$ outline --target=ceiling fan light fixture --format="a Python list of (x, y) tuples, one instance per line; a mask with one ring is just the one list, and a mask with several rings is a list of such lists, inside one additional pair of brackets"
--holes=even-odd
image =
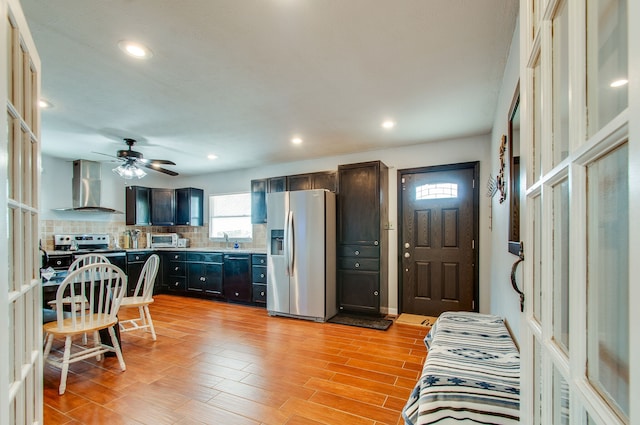
[(139, 179), (144, 177), (147, 173), (143, 170), (135, 165), (129, 164), (122, 164), (112, 170), (113, 172), (117, 174), (121, 177), (125, 179), (133, 179), (134, 177)]

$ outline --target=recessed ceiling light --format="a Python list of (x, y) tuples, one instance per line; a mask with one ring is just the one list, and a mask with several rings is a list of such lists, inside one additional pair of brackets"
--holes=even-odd
[(208, 159), (213, 160), (217, 159), (218, 157), (217, 155), (213, 154), (209, 154), (207, 157)]
[(628, 84), (628, 80), (623, 78), (624, 79), (620, 79), (613, 81), (610, 85), (610, 87), (614, 88), (623, 86), (627, 84)]
[(49, 101), (42, 99), (40, 99), (38, 103), (38, 106), (43, 109), (51, 108), (54, 106)]
[(396, 124), (394, 121), (390, 120), (386, 120), (382, 122), (381, 126), (385, 129), (390, 129), (394, 128)]
[(125, 40), (123, 40), (118, 43), (119, 48), (123, 51), (130, 56), (140, 59), (146, 59), (150, 58), (154, 55), (149, 48), (141, 44)]
[(298, 145), (302, 143), (304, 141), (299, 137), (295, 137), (291, 139), (291, 142), (294, 144)]

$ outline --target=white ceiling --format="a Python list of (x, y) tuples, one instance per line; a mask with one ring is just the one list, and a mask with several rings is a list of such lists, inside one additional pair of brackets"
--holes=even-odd
[[(94, 151), (113, 155), (125, 146), (121, 139), (127, 137), (140, 140), (136, 147), (146, 158), (174, 160), (177, 166), (166, 166), (184, 175), (191, 175), (370, 150), (490, 133), (496, 104), (517, 13), (518, 0), (54, 0), (22, 0), (21, 2), (42, 61), (42, 96), (55, 106), (42, 112), (42, 153), (68, 159), (110, 160)], [(140, 60), (125, 56), (116, 44), (124, 38), (144, 43), (154, 52), (150, 60)], [(383, 130), (379, 124), (387, 117), (398, 122), (393, 131)], [(304, 143), (294, 147), (289, 140), (299, 134)], [(205, 157), (212, 152), (220, 158), (212, 161)]]

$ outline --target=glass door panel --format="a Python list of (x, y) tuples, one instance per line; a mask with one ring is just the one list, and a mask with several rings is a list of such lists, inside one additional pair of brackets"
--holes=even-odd
[(552, 24), (553, 56), (553, 67), (552, 71), (553, 83), (553, 164), (555, 166), (568, 156), (569, 142), (569, 52), (568, 25), (568, 11), (567, 2), (565, 1), (559, 6)]
[(588, 135), (592, 136), (628, 106), (628, 29), (627, 0), (587, 0), (587, 73)]
[(536, 181), (540, 178), (542, 171), (542, 117), (542, 100), (541, 67), (540, 58), (538, 55), (538, 59), (533, 69), (533, 136), (533, 150), (532, 167), (533, 177), (532, 182)]
[(570, 421), (570, 398), (569, 387), (566, 381), (556, 368), (554, 368), (553, 373), (553, 425), (569, 425)]
[(566, 354), (569, 350), (569, 263), (570, 259), (569, 252), (569, 219), (570, 215), (569, 204), (569, 183), (567, 177), (553, 187), (553, 293), (553, 337)]
[(539, 195), (531, 199), (533, 203), (533, 238), (533, 254), (532, 258), (533, 262), (533, 312), (534, 318), (541, 322), (543, 318), (542, 310), (542, 231), (543, 227), (542, 218), (542, 199)]
[(628, 149), (626, 144), (592, 162), (587, 169), (588, 248), (587, 257), (587, 301), (587, 369), (588, 379), (604, 400), (609, 404), (624, 418), (629, 418), (629, 277), (628, 273), (629, 267), (628, 248), (629, 250)]

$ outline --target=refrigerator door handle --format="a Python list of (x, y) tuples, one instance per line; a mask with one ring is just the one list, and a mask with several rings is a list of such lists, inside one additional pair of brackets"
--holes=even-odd
[(288, 233), (288, 239), (287, 243), (288, 247), (288, 253), (287, 262), (290, 276), (293, 276), (294, 272), (295, 248), (295, 242), (294, 227), (293, 222), (294, 220), (293, 211), (289, 211), (289, 215), (288, 226), (289, 226)]
[(285, 260), (285, 271), (287, 276), (290, 276), (290, 270), (288, 258), (289, 258), (289, 228), (290, 210), (285, 213), (284, 229), (283, 242), (283, 253)]
[(284, 222), (284, 247), (283, 251), (285, 263), (285, 271), (287, 272), (287, 276), (291, 276), (293, 273), (293, 265), (291, 264), (292, 250), (292, 231), (293, 229), (291, 223), (293, 219), (293, 212), (287, 211)]

